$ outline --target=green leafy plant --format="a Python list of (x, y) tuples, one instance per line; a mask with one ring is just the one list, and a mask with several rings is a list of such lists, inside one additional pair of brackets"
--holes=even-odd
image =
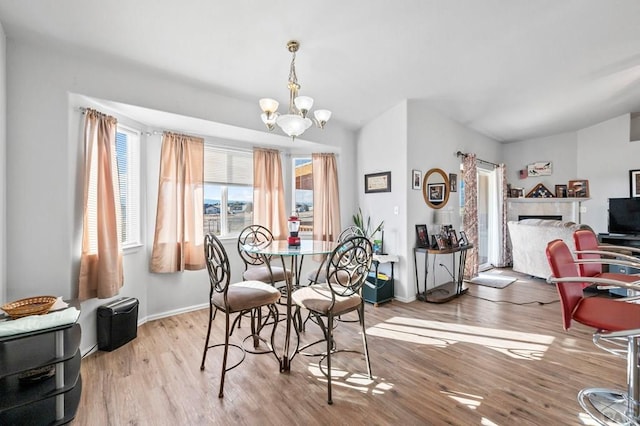
[(357, 214), (353, 215), (353, 219), (354, 225), (360, 229), (363, 233), (365, 237), (371, 239), (377, 232), (381, 230), (384, 224), (384, 221), (382, 221), (374, 228), (372, 228), (371, 223), (371, 217), (368, 217), (365, 219), (362, 213), (361, 208), (359, 208)]

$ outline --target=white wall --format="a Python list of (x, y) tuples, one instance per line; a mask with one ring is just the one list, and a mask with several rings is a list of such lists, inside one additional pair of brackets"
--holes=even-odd
[[(405, 251), (407, 203), (407, 187), (409, 180), (406, 161), (407, 137), (407, 103), (402, 102), (367, 124), (360, 130), (357, 140), (358, 163), (356, 180), (358, 205), (354, 207), (353, 214), (360, 206), (365, 217), (370, 216), (372, 224), (376, 225), (384, 219), (384, 249), (387, 253), (400, 255), (400, 262), (394, 266), (394, 290), (396, 298), (403, 301), (411, 300), (411, 294), (408, 290), (407, 270), (408, 264)], [(391, 192), (375, 193), (364, 193), (364, 174), (391, 171)], [(388, 272), (386, 265), (379, 270)], [(393, 213), (397, 206), (398, 214)]]
[(6, 289), (7, 276), (6, 269), (6, 171), (6, 101), (7, 96), (6, 91), (6, 37), (2, 26), (0, 23), (0, 172), (0, 270), (0, 304), (4, 304), (7, 300)]
[[(371, 215), (373, 223), (385, 220), (385, 251), (399, 255), (400, 261), (395, 270), (395, 297), (402, 301), (414, 301), (416, 293), (413, 253), (415, 241), (415, 224), (433, 224), (433, 210), (426, 205), (421, 191), (411, 189), (411, 173), (413, 169), (422, 171), (423, 175), (432, 168), (440, 168), (446, 172), (459, 174), (460, 159), (454, 154), (459, 150), (477, 154), (479, 158), (493, 162), (501, 161), (501, 145), (491, 139), (466, 128), (462, 125), (441, 115), (430, 108), (426, 102), (412, 101), (401, 102), (364, 126), (358, 136), (358, 199), (365, 215)], [(363, 175), (382, 171), (392, 171), (392, 193), (364, 194)], [(459, 193), (451, 193), (448, 203), (444, 208), (453, 211), (455, 220), (454, 226), (460, 230)], [(449, 281), (451, 277), (442, 269), (437, 269), (435, 275), (435, 286)], [(418, 271), (424, 270), (423, 258), (418, 260)], [(432, 288), (434, 276), (430, 276), (428, 284)], [(450, 259), (442, 259), (445, 264), (450, 265)], [(421, 289), (423, 276), (419, 272)], [(398, 216), (393, 212), (398, 205)]]
[(592, 199), (582, 204), (587, 207), (582, 216), (582, 222), (588, 224), (597, 232), (606, 233), (608, 222), (608, 198), (622, 198), (630, 196), (629, 179), (629, 170), (640, 169), (640, 141), (630, 142), (630, 114), (626, 114), (577, 131), (577, 162), (578, 174), (589, 180), (590, 198)]
[[(154, 71), (89, 53), (70, 53), (62, 48), (44, 47), (26, 42), (17, 42), (10, 39), (7, 44), (7, 180), (14, 184), (7, 187), (7, 245), (13, 248), (7, 255), (7, 300), (42, 294), (58, 295), (68, 298), (76, 295), (82, 208), (79, 167), (82, 150), (80, 138), (81, 116), (74, 106), (71, 93), (214, 121), (264, 132), (256, 102), (248, 102), (219, 95), (209, 90)], [(155, 218), (157, 177), (160, 145), (159, 136), (152, 136), (143, 141), (145, 176), (150, 190), (146, 193), (145, 246), (125, 254), (125, 284), (121, 295), (138, 297), (140, 301), (140, 319), (153, 318), (207, 304), (208, 282), (205, 271), (170, 274), (149, 274), (148, 267)], [(339, 169), (343, 222), (350, 218), (354, 196), (355, 135), (335, 121), (323, 131), (308, 132), (316, 142), (339, 147)], [(81, 321), (83, 328), (83, 351), (95, 343), (95, 308), (108, 301), (94, 299), (83, 303)], [(236, 256), (235, 241), (226, 246), (230, 256)]]
[[(507, 167), (507, 181), (514, 187), (523, 187), (525, 195), (540, 182), (552, 192), (555, 192), (555, 184), (567, 184), (569, 180), (587, 179), (578, 175), (577, 168), (577, 136), (575, 132), (569, 132), (556, 135), (507, 144), (503, 145), (503, 159)], [(525, 169), (529, 163), (552, 161), (552, 175), (546, 176), (528, 177), (524, 179), (520, 179), (518, 170)]]
[[(408, 111), (408, 148), (407, 167), (409, 172), (413, 169), (421, 170), (424, 176), (430, 169), (437, 168), (441, 169), (448, 175), (452, 173), (458, 174), (458, 183), (461, 183), (460, 169), (461, 159), (456, 156), (456, 152), (475, 153), (478, 158), (495, 163), (500, 163), (502, 158), (502, 145), (487, 137), (465, 127), (433, 110), (426, 102), (410, 101)], [(434, 226), (434, 210), (425, 203), (422, 191), (412, 190), (407, 182), (406, 186), (408, 194), (408, 210), (405, 251), (409, 261), (413, 263), (413, 248), (415, 244), (415, 224), (427, 224), (430, 234)], [(447, 203), (442, 209), (452, 211), (454, 229), (461, 230), (459, 187), (457, 192), (451, 193)], [(427, 285), (429, 289), (452, 279), (443, 268), (436, 267), (434, 277), (431, 263)], [(424, 291), (423, 283), (424, 257), (418, 254), (418, 274), (421, 291)], [(416, 294), (414, 269), (410, 268), (407, 276), (411, 283), (410, 294)], [(451, 259), (437, 259), (451, 269)]]

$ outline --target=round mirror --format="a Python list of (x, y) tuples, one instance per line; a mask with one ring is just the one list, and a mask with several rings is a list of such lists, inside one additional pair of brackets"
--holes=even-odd
[(425, 203), (433, 209), (439, 209), (445, 206), (449, 197), (449, 185), (448, 178), (444, 171), (437, 168), (429, 170), (424, 177), (422, 189)]

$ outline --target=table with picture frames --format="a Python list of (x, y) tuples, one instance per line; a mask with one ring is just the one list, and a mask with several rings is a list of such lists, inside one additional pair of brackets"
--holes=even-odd
[[(467, 254), (468, 249), (474, 248), (472, 244), (468, 244), (455, 247), (442, 249), (423, 247), (415, 247), (413, 255), (414, 257), (414, 266), (416, 289), (416, 298), (421, 301), (433, 303), (443, 303), (458, 297), (466, 293), (469, 289), (463, 286), (463, 280)], [(434, 286), (428, 290), (427, 280), (429, 272), (429, 256), (432, 256), (433, 262), (432, 268), (435, 272), (436, 260), (438, 255), (451, 255), (452, 261), (450, 273), (452, 280), (440, 285), (435, 286), (435, 273), (434, 276)], [(424, 289), (422, 292), (419, 285), (418, 266), (418, 253), (424, 253)], [(456, 256), (459, 259), (456, 268)], [(459, 253), (458, 257), (455, 253)]]

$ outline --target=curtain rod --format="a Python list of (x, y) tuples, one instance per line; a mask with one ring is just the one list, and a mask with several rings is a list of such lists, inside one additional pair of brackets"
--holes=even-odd
[[(490, 165), (491, 165), (494, 167), (499, 167), (499, 165), (492, 162), (476, 158), (476, 161)], [(458, 151), (456, 153), (457, 158), (458, 157), (465, 157), (469, 154)]]

